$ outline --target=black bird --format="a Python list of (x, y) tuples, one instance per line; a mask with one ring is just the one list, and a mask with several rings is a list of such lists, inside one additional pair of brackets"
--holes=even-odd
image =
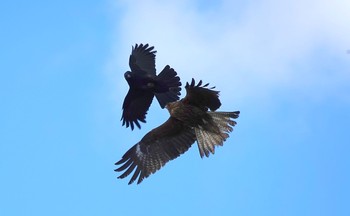
[(214, 88), (206, 88), (208, 84), (201, 86), (202, 80), (196, 86), (193, 78), (191, 84), (187, 83), (185, 87), (187, 93), (185, 97), (179, 101), (168, 103), (166, 107), (170, 114), (169, 119), (163, 124), (147, 133), (139, 142), (127, 151), (115, 165), (121, 165), (114, 171), (123, 172), (118, 178), (124, 178), (135, 170), (128, 184), (130, 184), (137, 180), (137, 184), (141, 183), (144, 179), (164, 166), (167, 162), (176, 158), (188, 150), (197, 139), (200, 155), (208, 157), (210, 153), (214, 154), (215, 146), (220, 145), (222, 146), (224, 141), (229, 137), (228, 133), (232, 131), (236, 123), (233, 119), (239, 118), (239, 111), (231, 112), (214, 112), (222, 105), (218, 97), (219, 92), (212, 90)]
[(129, 85), (129, 90), (124, 100), (123, 107), (123, 112), (121, 120), (123, 121), (122, 125), (130, 126), (133, 131), (134, 127), (134, 123), (138, 128), (141, 128), (139, 121), (146, 123), (145, 122), (146, 115), (149, 108), (155, 95), (161, 107), (164, 108), (167, 103), (175, 101), (179, 99), (181, 87), (180, 79), (177, 75), (176, 71), (167, 64), (160, 73), (161, 74), (156, 75), (155, 62), (155, 52), (154, 47), (147, 44), (137, 44), (132, 48), (132, 52), (129, 58), (129, 64), (131, 71), (127, 71), (124, 76)]

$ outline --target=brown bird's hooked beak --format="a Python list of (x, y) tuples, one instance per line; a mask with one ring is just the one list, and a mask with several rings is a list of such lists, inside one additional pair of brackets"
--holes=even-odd
[(172, 110), (173, 106), (173, 102), (170, 102), (166, 104), (165, 107), (169, 112)]

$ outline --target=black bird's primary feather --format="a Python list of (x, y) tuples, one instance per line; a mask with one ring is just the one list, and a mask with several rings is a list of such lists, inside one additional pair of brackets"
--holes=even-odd
[(179, 99), (181, 87), (180, 79), (177, 75), (176, 71), (167, 64), (162, 71), (156, 76), (155, 57), (156, 52), (153, 46), (149, 46), (148, 44), (136, 44), (132, 49), (129, 59), (129, 64), (131, 71), (127, 71), (124, 76), (129, 85), (129, 90), (124, 100), (122, 118), (122, 125), (125, 125), (133, 130), (135, 125), (141, 129), (140, 122), (146, 123), (146, 115), (155, 95), (161, 107), (164, 108), (167, 103), (175, 101)]

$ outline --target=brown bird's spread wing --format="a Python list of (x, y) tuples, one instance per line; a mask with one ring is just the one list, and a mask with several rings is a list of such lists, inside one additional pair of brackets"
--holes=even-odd
[(129, 59), (129, 63), (130, 69), (134, 72), (145, 73), (153, 75), (156, 75), (155, 60), (155, 55), (156, 51), (155, 51), (153, 46), (149, 47), (149, 46), (150, 45), (146, 44), (145, 45), (141, 44), (140, 45), (136, 44), (135, 47), (132, 48), (132, 52)]
[(204, 111), (206, 111), (209, 109), (213, 111), (217, 110), (221, 105), (221, 103), (219, 99), (219, 91), (211, 90), (216, 87), (208, 88), (209, 83), (206, 84), (202, 86), (202, 80), (200, 80), (196, 86), (195, 81), (193, 78), (190, 85), (187, 81), (185, 88), (186, 90), (186, 97), (182, 99), (184, 104), (189, 104), (193, 106), (197, 107)]
[(140, 142), (135, 145), (125, 153), (120, 161), (116, 162), (116, 165), (122, 165), (114, 171), (125, 172), (117, 178), (124, 178), (135, 170), (129, 182), (129, 184), (133, 183), (137, 178), (137, 184), (141, 183), (143, 179), (154, 173), (167, 163), (167, 162), (176, 158), (188, 150), (195, 141), (195, 137), (194, 130), (188, 127), (186, 127), (179, 121), (174, 118), (170, 117), (167, 121), (160, 126), (154, 129), (145, 135)]
[(148, 91), (144, 91), (133, 89), (129, 89), (127, 95), (124, 100), (123, 107), (123, 112), (121, 120), (123, 121), (122, 125), (126, 125), (128, 128), (130, 124), (132, 131), (134, 128), (134, 124), (139, 128), (141, 127), (139, 121), (146, 123), (145, 122), (146, 115), (149, 108), (152, 102), (154, 95), (152, 92)]

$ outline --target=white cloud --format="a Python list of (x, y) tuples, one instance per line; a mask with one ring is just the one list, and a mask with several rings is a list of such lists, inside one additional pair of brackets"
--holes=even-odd
[[(320, 88), (312, 94), (323, 94), (322, 86), (326, 81), (330, 81), (329, 85), (338, 85), (350, 80), (350, 54), (346, 54), (346, 50), (350, 50), (350, 27), (347, 23), (350, 19), (350, 1), (300, 1), (278, 1), (274, 0), (260, 1), (253, 1), (240, 5), (234, 1), (224, 0), (211, 7), (200, 7), (201, 1), (160, 1), (155, 0), (145, 1), (120, 1), (116, 7), (118, 11), (122, 11), (122, 19), (118, 21), (116, 32), (117, 38), (111, 65), (121, 69), (121, 73), (128, 69), (128, 56), (134, 43), (149, 43), (154, 46), (158, 52), (156, 61), (158, 71), (168, 64), (176, 69), (184, 82), (188, 81), (193, 77), (209, 82), (217, 86), (219, 90), (240, 92), (238, 95), (226, 95), (232, 97), (259, 97), (282, 88)], [(319, 72), (315, 61), (320, 50), (328, 52), (330, 57), (345, 65), (327, 76)]]

